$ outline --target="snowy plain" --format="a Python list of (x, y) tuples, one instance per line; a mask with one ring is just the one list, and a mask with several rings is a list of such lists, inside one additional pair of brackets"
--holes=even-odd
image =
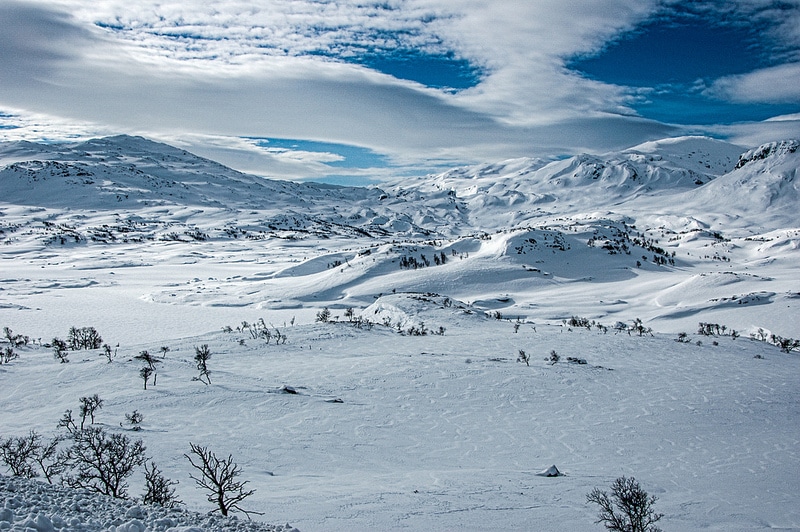
[[(288, 523), (301, 530), (595, 530), (596, 509), (586, 503), (586, 493), (623, 475), (634, 476), (657, 498), (664, 530), (800, 529), (800, 356), (748, 337), (758, 332), (800, 338), (798, 143), (790, 141), (749, 149), (704, 138), (670, 139), (603, 156), (580, 156), (560, 161), (512, 160), (364, 189), (268, 181), (228, 169), (173, 148), (128, 136), (71, 145), (8, 144), (0, 147), (0, 324), (34, 340), (16, 350), (20, 357), (0, 367), (0, 436), (22, 435), (33, 429), (50, 436), (65, 409), (77, 409), (79, 397), (96, 393), (106, 400), (96, 424), (123, 431), (125, 414), (137, 409), (146, 416), (141, 431), (125, 433), (142, 439), (191, 511), (213, 510), (189, 477), (189, 441), (235, 457), (256, 493), (243, 504), (266, 523)], [(69, 364), (58, 364), (44, 344), (72, 327), (95, 327), (118, 354), (109, 364), (99, 351), (71, 351)], [(158, 370), (158, 384), (144, 391), (134, 356), (144, 349), (156, 354), (163, 345), (171, 348)], [(210, 346), (211, 385), (195, 382), (194, 346)], [(260, 320), (287, 336), (284, 344), (252, 337), (242, 323)], [(720, 323), (742, 335), (700, 336), (697, 322)], [(654, 331), (651, 336), (614, 328), (638, 318)], [(609, 329), (567, 326), (571, 315), (595, 320)], [(358, 326), (344, 314), (350, 309), (373, 326)], [(332, 310), (332, 324), (315, 321), (323, 307)], [(131, 479), (131, 494), (141, 495), (142, 474)], [(553, 464), (564, 476), (539, 476)], [(520, 349), (531, 355), (530, 365), (517, 361)], [(562, 358), (555, 365), (545, 360), (554, 349)]]

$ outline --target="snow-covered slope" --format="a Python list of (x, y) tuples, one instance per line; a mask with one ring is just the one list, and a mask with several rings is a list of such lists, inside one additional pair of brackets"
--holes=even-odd
[[(677, 335), (647, 334), (592, 327), (504, 321), (442, 294), (397, 294), (384, 295), (349, 319), (341, 309), (332, 309), (330, 323), (315, 323), (313, 317), (284, 325), (269, 310), (239, 309), (238, 321), (212, 323), (217, 332), (165, 340), (142, 328), (134, 308), (127, 315), (129, 327), (140, 330), (138, 341), (124, 341), (110, 364), (99, 350), (69, 352), (70, 363), (58, 364), (48, 347), (18, 347), (19, 358), (0, 366), (0, 434), (24, 436), (31, 428), (48, 437), (58, 433), (56, 422), (67, 409), (78, 409), (80, 397), (97, 393), (104, 401), (94, 425), (142, 441), (189, 510), (208, 512), (214, 507), (189, 476), (192, 471), (184, 455), (192, 442), (234, 459), (254, 493), (240, 504), (258, 521), (292, 524), (302, 531), (435, 530), (594, 530), (598, 509), (585, 501), (592, 488), (607, 489), (619, 475), (634, 476), (657, 501), (654, 509), (665, 514), (660, 526), (670, 531), (717, 531), (792, 530), (800, 527), (800, 507), (797, 503), (800, 428), (800, 357), (763, 342), (726, 335), (701, 336), (688, 329), (687, 342), (676, 342)], [(90, 530), (144, 530), (134, 520), (157, 530), (194, 526), (206, 530), (250, 529), (240, 513), (238, 523), (129, 503), (113, 505), (107, 500), (17, 482), (17, 491), (0, 500), (13, 511), (18, 528), (41, 515), (55, 525), (74, 520)], [(140, 361), (132, 358), (144, 349), (158, 358), (158, 380), (143, 390)], [(209, 345), (211, 385), (199, 383), (194, 362), (195, 346)], [(273, 334), (270, 342), (249, 332), (261, 316)], [(145, 489), (140, 470), (130, 478), (130, 495), (139, 496)], [(138, 431), (132, 431), (124, 416), (135, 409), (145, 416)], [(565, 475), (551, 478), (537, 475), (553, 464)], [(99, 329), (105, 340), (114, 345), (119, 338), (113, 330)], [(288, 339), (276, 346), (275, 327)], [(530, 356), (529, 363), (518, 361), (520, 349)], [(560, 362), (550, 364), (551, 350), (560, 355)], [(359, 316), (376, 320), (372, 326), (357, 320)]]
[[(57, 332), (71, 316), (58, 316), (48, 303), (54, 295), (83, 291), (98, 298), (85, 312), (95, 320), (112, 321), (114, 301), (150, 309), (146, 314), (159, 323), (177, 307), (198, 317), (227, 315), (242, 307), (313, 313), (324, 305), (366, 307), (376, 296), (393, 290), (440, 293), (514, 316), (555, 321), (579, 311), (596, 317), (655, 320), (666, 330), (692, 329), (700, 315), (748, 332), (764, 326), (786, 335), (800, 335), (797, 316), (798, 195), (795, 180), (800, 161), (796, 140), (749, 150), (704, 137), (667, 139), (600, 156), (581, 155), (558, 161), (520, 159), (448, 171), (440, 175), (399, 181), (380, 188), (337, 187), (269, 180), (240, 173), (178, 149), (137, 137), (120, 136), (67, 145), (7, 144), (0, 147), (0, 188), (0, 236), (3, 242), (3, 283), (8, 324), (24, 326), (44, 320)], [(695, 286), (679, 299), (667, 295), (694, 279), (730, 276), (738, 282)], [(742, 305), (757, 295), (760, 305)]]
[[(668, 530), (798, 529), (798, 357), (770, 345), (770, 337), (800, 338), (800, 197), (796, 181), (800, 158), (796, 140), (748, 149), (702, 137), (667, 138), (614, 153), (547, 160), (516, 159), (364, 188), (291, 183), (246, 175), (181, 150), (137, 137), (120, 136), (71, 144), (3, 144), (0, 150), (0, 325), (30, 338), (25, 346), (0, 337), (0, 355), (17, 354), (0, 367), (0, 435), (53, 434), (58, 418), (85, 394), (98, 393), (107, 401), (96, 425), (120, 433), (125, 414), (137, 408), (146, 416), (140, 436), (191, 510), (208, 511), (206, 496), (194, 488), (184, 455), (192, 441), (235, 456), (256, 492), (249, 501), (265, 522), (289, 522), (304, 530), (520, 530), (585, 530), (596, 520), (585, 493), (622, 475), (635, 475), (658, 500)], [(8, 491), (0, 519), (17, 528), (111, 530), (256, 529), (256, 525), (122, 504), (0, 477)], [(68, 364), (57, 364), (47, 343), (73, 327), (94, 327), (118, 356), (108, 364), (100, 350), (70, 352)], [(158, 385), (143, 389), (136, 353), (170, 348), (159, 367)], [(210, 345), (212, 385), (198, 383), (193, 355), (198, 345)], [(700, 322), (716, 325), (717, 337), (695, 335)], [(550, 478), (535, 474), (555, 464), (566, 476)], [(252, 332), (255, 325), (271, 330), (269, 338)], [(544, 362), (555, 349), (562, 362)], [(626, 328), (640, 322), (642, 336)], [(143, 484), (140, 471), (130, 485)]]

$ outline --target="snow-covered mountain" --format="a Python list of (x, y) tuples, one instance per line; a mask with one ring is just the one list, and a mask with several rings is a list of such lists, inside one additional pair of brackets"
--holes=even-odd
[[(7, 144), (0, 148), (2, 199), (0, 225), (5, 255), (37, 261), (53, 256), (92, 270), (105, 264), (150, 265), (190, 261), (194, 263), (225, 262), (260, 263), (268, 256), (272, 266), (209, 279), (188, 275), (183, 287), (172, 283), (143, 288), (138, 300), (173, 304), (290, 308), (329, 305), (364, 307), (385, 291), (431, 291), (470, 301), (507, 301), (499, 310), (520, 317), (556, 319), (580, 310), (599, 318), (619, 315), (660, 321), (667, 329), (686, 328), (703, 311), (745, 330), (767, 327), (798, 335), (797, 316), (779, 309), (796, 308), (795, 262), (798, 239), (796, 173), (800, 163), (796, 140), (749, 150), (705, 137), (688, 137), (652, 142), (603, 156), (583, 155), (555, 161), (520, 159), (451, 170), (440, 174), (364, 188), (277, 181), (243, 174), (178, 149), (141, 138), (120, 136), (67, 145)], [(722, 276), (739, 282), (684, 294), (684, 300), (663, 306), (661, 294), (695, 277)], [(756, 293), (766, 304), (754, 311), (720, 304)]]

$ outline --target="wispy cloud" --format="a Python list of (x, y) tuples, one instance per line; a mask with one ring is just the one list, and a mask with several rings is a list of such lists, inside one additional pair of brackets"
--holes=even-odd
[[(658, 0), (545, 0), (534, 2), (486, 2), (475, 0), (276, 0), (264, 3), (241, 0), (185, 0), (181, 2), (102, 0), (90, 3), (83, 0), (10, 0), (0, 6), (0, 109), (17, 109), (63, 117), (107, 128), (184, 141), (210, 154), (223, 154), (249, 168), (260, 165), (292, 177), (313, 177), (330, 171), (329, 156), (298, 150), (271, 151), (237, 140), (246, 137), (301, 139), (361, 146), (386, 155), (387, 167), (406, 169), (505, 157), (607, 150), (687, 130), (636, 117), (636, 105), (648, 91), (593, 80), (567, 68), (569, 58), (597, 53), (617, 39), (684, 3)], [(796, 53), (800, 48), (799, 1), (741, 0), (737, 2), (691, 2), (729, 17), (753, 17), (767, 32), (773, 56), (769, 68), (707, 83), (715, 97), (735, 101), (783, 101), (796, 97)], [(455, 90), (441, 90), (437, 83), (390, 69), (409, 57), (451, 62), (454, 70), (474, 75)]]
[(709, 89), (709, 93), (715, 97), (736, 102), (753, 103), (795, 103), (800, 102), (800, 62), (784, 64), (759, 70), (741, 75), (724, 77), (716, 81)]

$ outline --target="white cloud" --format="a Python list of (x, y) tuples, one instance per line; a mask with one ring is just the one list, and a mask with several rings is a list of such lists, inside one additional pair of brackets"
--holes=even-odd
[[(359, 145), (384, 153), (402, 168), (431, 161), (456, 163), (515, 156), (609, 150), (680, 132), (663, 124), (634, 118), (629, 107), (634, 92), (582, 78), (564, 68), (564, 58), (597, 50), (671, 3), (657, 0), (541, 0), (534, 2), (489, 2), (478, 0), (309, 1), (184, 0), (180, 2), (112, 0), (27, 0), (0, 4), (0, 108), (23, 109), (101, 125), (98, 129), (137, 133), (189, 144), (200, 153), (238, 162), (240, 169), (268, 168), (291, 177), (315, 176), (330, 170), (318, 154), (272, 153), (239, 143), (242, 136), (305, 139)], [(345, 55), (373, 46), (424, 49), (432, 53), (449, 51), (483, 68), (486, 76), (477, 87), (452, 95), (314, 53)], [(763, 72), (722, 81), (713, 89), (731, 98), (744, 97), (754, 84), (767, 94), (761, 81), (778, 72)], [(775, 33), (787, 43), (797, 34), (788, 24), (776, 24)], [(780, 83), (786, 99), (793, 94), (785, 76)], [(761, 0), (739, 2), (740, 6), (763, 7)]]
[(741, 103), (793, 103), (800, 102), (800, 62), (784, 64), (759, 70), (746, 74), (721, 78), (714, 83), (709, 90), (709, 94), (723, 99)]

